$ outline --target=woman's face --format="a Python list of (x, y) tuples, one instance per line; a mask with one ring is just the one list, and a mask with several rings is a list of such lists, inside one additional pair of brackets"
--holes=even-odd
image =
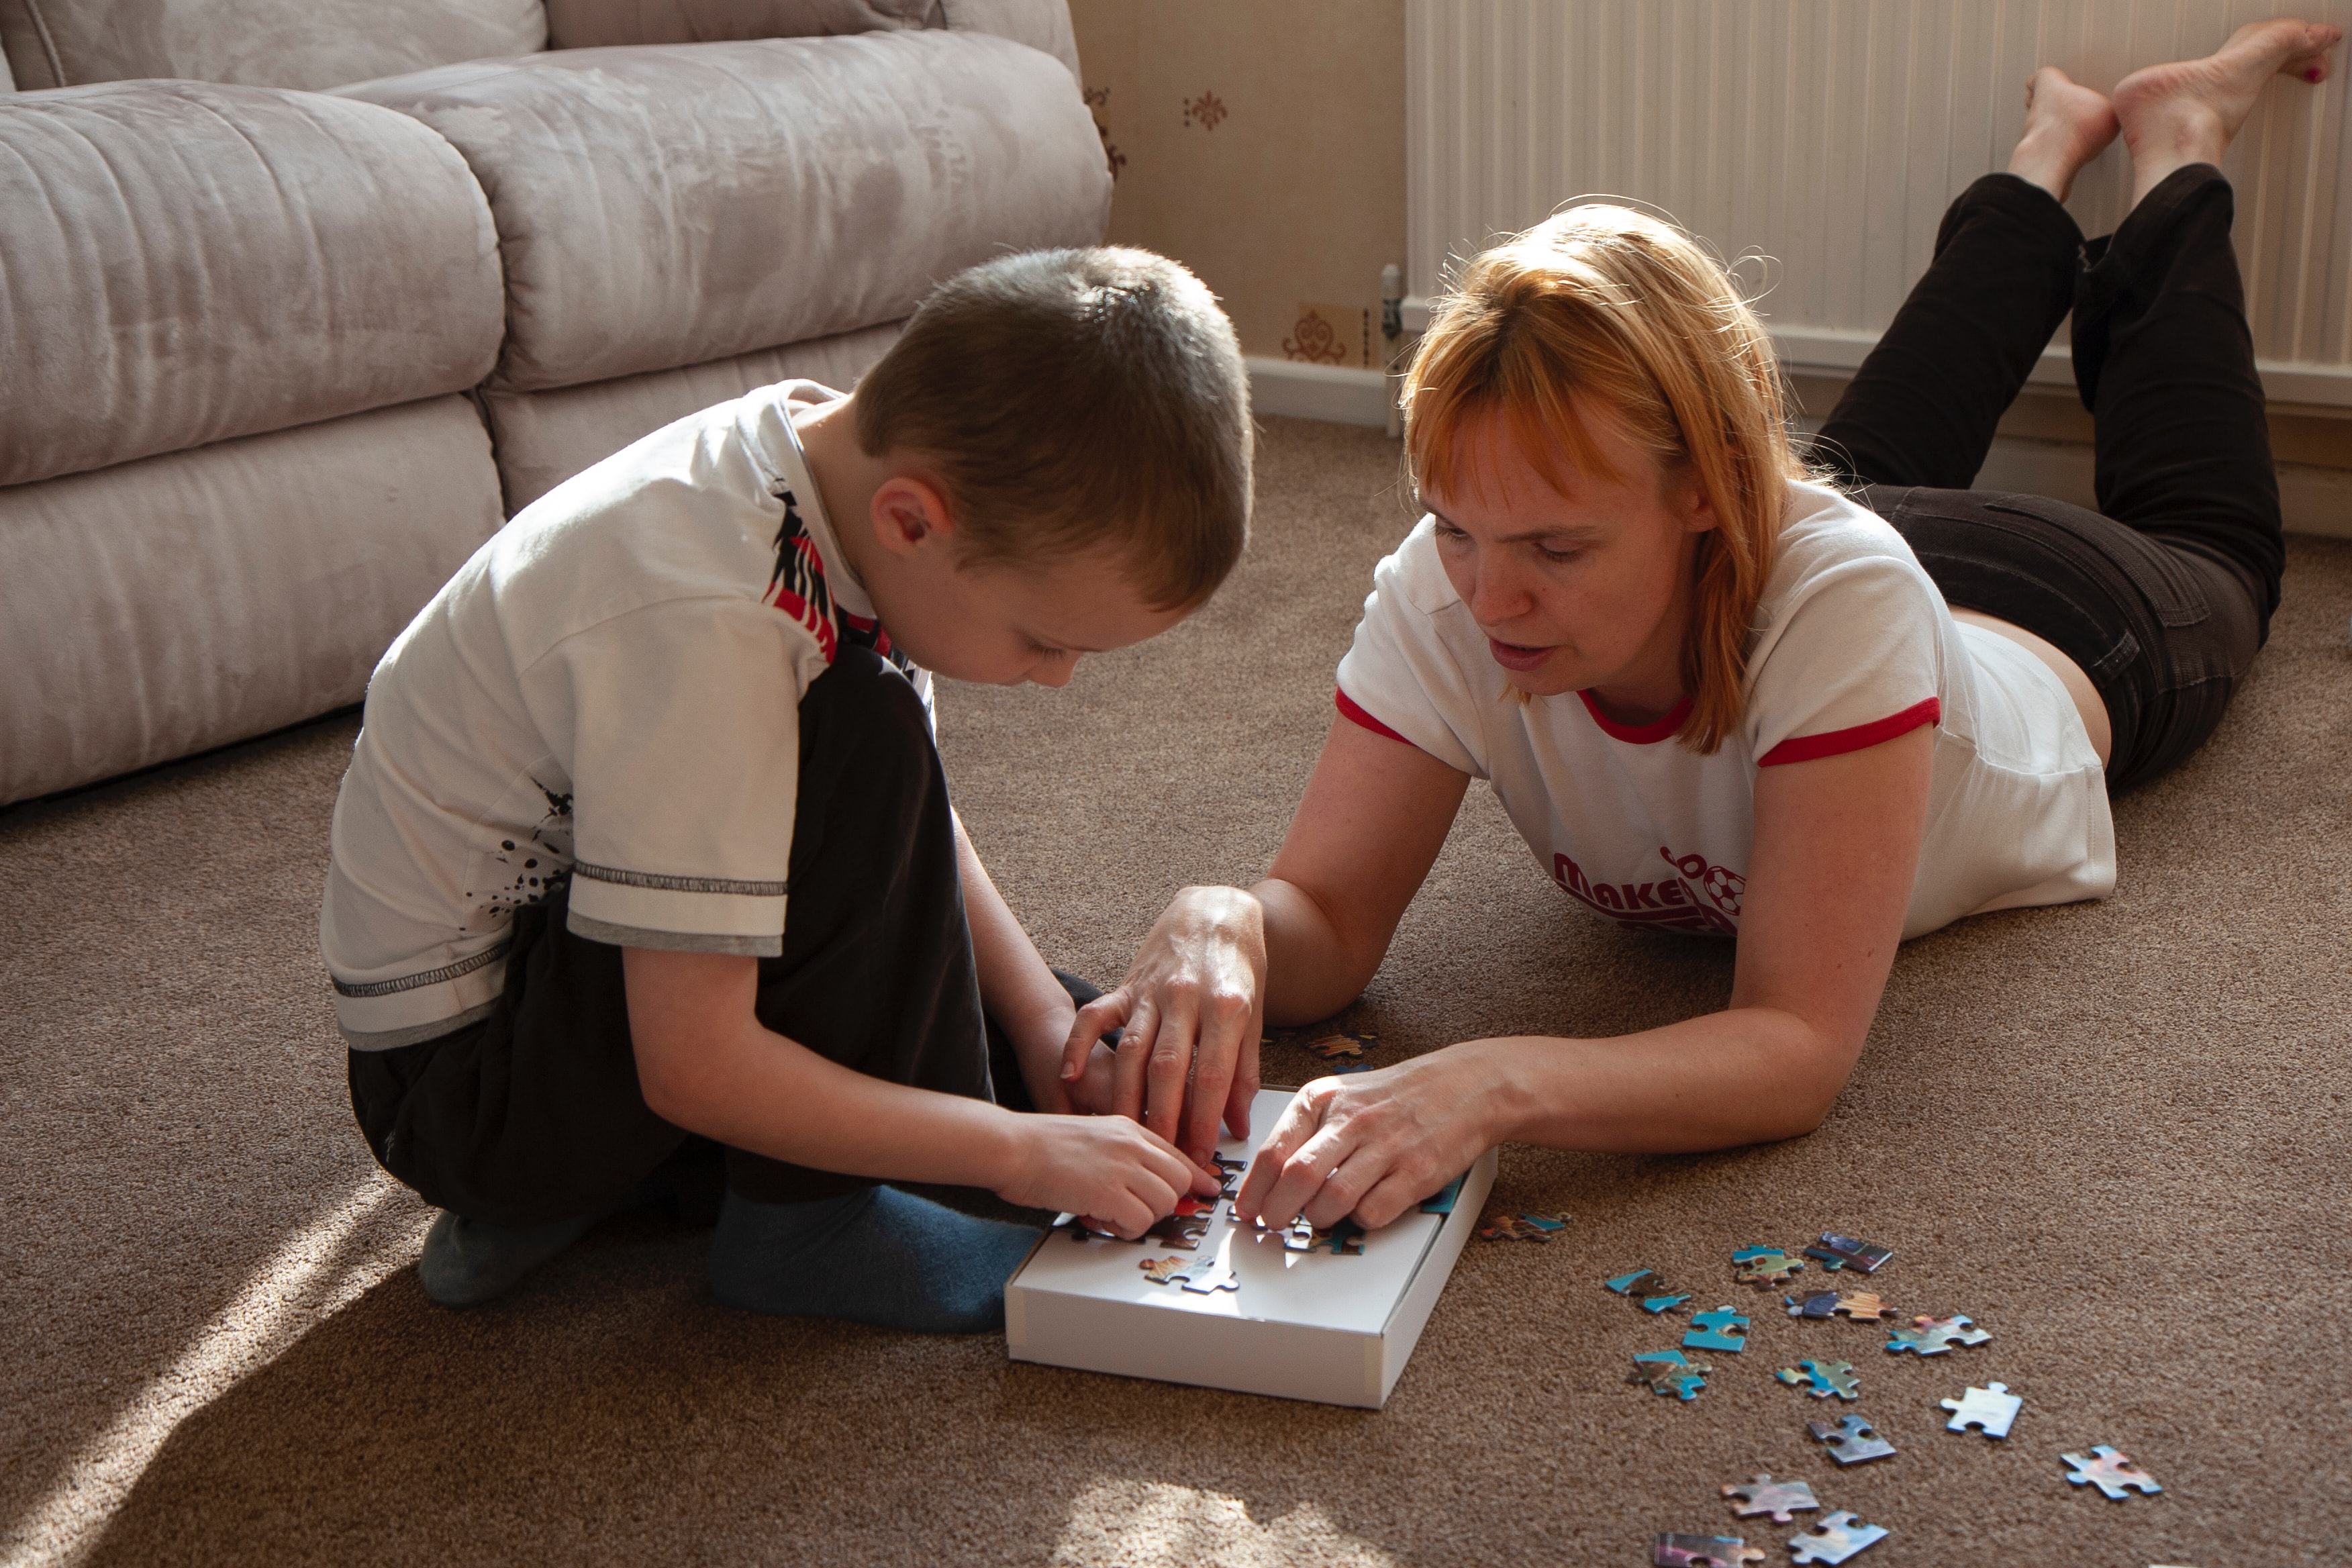
[(1489, 652), (1514, 686), (1537, 696), (1595, 688), (1617, 717), (1637, 721), (1662, 718), (1683, 695), (1680, 672), (1697, 537), (1717, 522), (1694, 472), (1668, 472), (1612, 419), (1580, 405), (1589, 440), (1618, 478), (1576, 469), (1559, 454), (1560, 489), (1530, 463), (1505, 416), (1494, 410), (1465, 422), (1454, 458), (1455, 489), (1423, 486), (1419, 500), (1435, 519), (1437, 548), (1450, 581), (1489, 640)]

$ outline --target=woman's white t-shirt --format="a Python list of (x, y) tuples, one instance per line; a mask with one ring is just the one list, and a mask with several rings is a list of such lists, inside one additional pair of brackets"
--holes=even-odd
[(1775, 566), (1757, 611), (1739, 727), (1713, 755), (1699, 755), (1674, 741), (1684, 710), (1640, 729), (1611, 722), (1581, 691), (1517, 702), (1475, 621), (1445, 576), (1428, 517), (1379, 565), (1352, 647), (1338, 668), (1339, 708), (1350, 718), (1491, 784), (1540, 866), (1564, 890), (1603, 916), (1637, 928), (1736, 934), (1752, 847), (1757, 770), (1864, 749), (1927, 723), (1937, 726), (1927, 830), (1904, 929), (1907, 939), (1985, 910), (2104, 898), (2116, 884), (2113, 832), (2102, 767), (2066, 689), (2046, 666), (2011, 641), (1957, 621), (1903, 539), (1883, 520), (1829, 488), (1795, 484)]

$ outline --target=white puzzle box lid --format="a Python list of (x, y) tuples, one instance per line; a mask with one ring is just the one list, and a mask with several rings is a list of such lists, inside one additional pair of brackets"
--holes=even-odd
[(1262, 1090), (1252, 1107), (1250, 1139), (1220, 1142), (1219, 1161), (1230, 1173), (1224, 1198), (1200, 1201), (1135, 1242), (1090, 1235), (1073, 1219), (1050, 1230), (1005, 1287), (1007, 1346), (1013, 1360), (1377, 1409), (1393, 1387), (1484, 1205), (1497, 1163), (1491, 1149), (1448, 1191), (1377, 1231), (1267, 1230), (1234, 1222), (1230, 1199), (1241, 1169), (1289, 1103), (1292, 1090)]

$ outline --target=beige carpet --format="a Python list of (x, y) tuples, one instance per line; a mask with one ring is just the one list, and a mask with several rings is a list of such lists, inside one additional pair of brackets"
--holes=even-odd
[[(706, 1299), (698, 1234), (617, 1221), (499, 1305), (462, 1316), (432, 1308), (408, 1271), (426, 1215), (374, 1173), (351, 1122), (313, 930), (329, 811), (354, 722), (349, 716), (0, 817), (0, 1549), (10, 1562), (1637, 1564), (1654, 1531), (1738, 1529), (1716, 1488), (1769, 1470), (1895, 1531), (1863, 1564), (2216, 1564), (2332, 1561), (2352, 1539), (2352, 1374), (2337, 1338), (2347, 1288), (2347, 982), (2352, 975), (2352, 545), (2297, 541), (2274, 639), (2222, 731), (2192, 765), (2119, 807), (2123, 886), (2106, 904), (1986, 917), (1912, 944), (1899, 960), (1869, 1051), (1829, 1125), (1795, 1143), (1702, 1157), (1603, 1158), (1507, 1150), (1498, 1199), (1576, 1215), (1555, 1245), (1472, 1244), (1387, 1410), (1375, 1415), (1008, 1364), (998, 1339), (936, 1340), (726, 1312)], [(1068, 691), (948, 689), (942, 741), (963, 814), (1001, 882), (1055, 963), (1108, 977), (1178, 884), (1255, 877), (1276, 843), (1329, 716), (1330, 680), (1373, 562), (1402, 530), (1393, 447), (1367, 432), (1275, 421), (1264, 448), (1258, 542), (1211, 609), (1153, 646), (1087, 661)], [(1621, 1032), (1721, 1003), (1729, 949), (1603, 926), (1553, 890), (1479, 790), (1352, 1024), (1380, 1031), (1381, 1058), (1497, 1031)], [(1884, 1354), (1867, 1328), (1789, 1321), (1728, 1280), (1728, 1252), (1828, 1227), (1895, 1247), (1877, 1287), (1907, 1310), (1969, 1313), (1994, 1337), (1930, 1362)], [(1649, 1263), (1758, 1308), (1752, 1347), (1687, 1406), (1626, 1384), (1630, 1355), (1672, 1341), (1597, 1281)], [(1864, 1413), (1901, 1453), (1837, 1474), (1801, 1431), (1822, 1410), (1769, 1373), (1830, 1350), (1862, 1368)], [(2057, 1455), (2099, 1442), (2129, 1450), (2167, 1489), (2117, 1504), (2067, 1486)], [(1943, 1432), (1937, 1398), (1998, 1378), (2028, 1400), (2006, 1444)], [(1785, 1563), (1788, 1527), (1745, 1530)]]

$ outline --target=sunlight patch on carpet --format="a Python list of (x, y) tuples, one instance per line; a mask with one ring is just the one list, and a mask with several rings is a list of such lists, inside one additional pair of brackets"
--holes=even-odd
[(1348, 1534), (1313, 1503), (1303, 1503), (1263, 1524), (1253, 1518), (1242, 1499), (1169, 1483), (1108, 1480), (1097, 1483), (1076, 1499), (1051, 1561), (1060, 1568), (1275, 1568), (1308, 1564), (1336, 1568), (1394, 1568), (1392, 1554)]
[(64, 1568), (86, 1554), (179, 1424), (289, 1350), (309, 1330), (392, 1273), (415, 1263), (432, 1214), (382, 1172), (289, 1237), (251, 1278), (232, 1301), (196, 1334), (175, 1362), (136, 1390), (115, 1418), (67, 1462), (46, 1499), (11, 1523), (0, 1542), (0, 1563), (11, 1568)]

